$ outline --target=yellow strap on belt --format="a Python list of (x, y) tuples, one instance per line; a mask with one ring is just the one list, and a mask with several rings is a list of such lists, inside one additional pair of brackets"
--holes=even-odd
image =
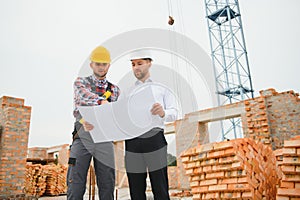
[(82, 117), (79, 121), (82, 125), (85, 121)]

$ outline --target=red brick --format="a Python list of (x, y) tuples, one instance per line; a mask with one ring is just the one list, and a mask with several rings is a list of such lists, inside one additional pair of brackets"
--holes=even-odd
[(242, 193), (238, 192), (224, 192), (226, 193), (221, 193), (220, 196), (221, 198), (232, 199), (240, 199), (242, 197)]
[(228, 186), (227, 186), (229, 191), (249, 191), (250, 189), (250, 188), (249, 184), (242, 184), (238, 183), (240, 184), (228, 184)]
[(285, 156), (297, 155), (297, 152), (295, 147), (291, 148), (286, 147), (284, 148), (283, 149), (282, 154)]
[(280, 195), (290, 195), (296, 197), (300, 197), (300, 189), (288, 189), (278, 188), (277, 194)]
[(290, 200), (290, 197), (288, 196), (278, 196), (277, 194), (276, 199), (277, 200)]
[(300, 180), (300, 175), (291, 175), (287, 174), (289, 175), (284, 175), (282, 179), (284, 181), (291, 181), (295, 182), (295, 181), (299, 182)]
[(206, 180), (200, 181), (200, 186), (214, 185), (218, 184), (218, 180), (216, 179), (208, 179), (210, 180)]
[(285, 140), (284, 143), (284, 147), (300, 147), (300, 140)]
[(220, 150), (222, 151), (208, 152), (208, 153), (207, 157), (211, 159), (212, 158), (218, 158), (224, 156), (224, 150)]
[(286, 174), (295, 174), (296, 172), (296, 166), (290, 165), (285, 165), (281, 166), (282, 173), (283, 172)]
[(292, 157), (283, 157), (283, 163), (286, 165), (300, 165), (300, 157), (298, 156), (294, 156)]
[(223, 191), (227, 190), (227, 185), (225, 184), (221, 185), (213, 185), (209, 186), (208, 191), (212, 192), (212, 191), (216, 192), (217, 191)]
[(184, 156), (186, 157), (182, 157), (181, 160), (183, 163), (190, 161), (189, 160), (189, 156)]
[(233, 147), (232, 143), (229, 141), (225, 141), (227, 142), (223, 142), (215, 143), (213, 145), (213, 150), (216, 151), (226, 149), (232, 149)]
[(205, 176), (206, 179), (211, 179), (220, 178), (224, 177), (224, 172), (216, 172), (212, 173), (207, 173)]
[(280, 187), (283, 188), (294, 188), (295, 187), (295, 183), (293, 182), (281, 181), (280, 183)]
[(217, 198), (219, 198), (219, 194), (217, 193), (207, 193), (202, 195), (202, 200), (219, 199)]
[(251, 192), (243, 192), (242, 195), (243, 198), (252, 198), (253, 197), (253, 193)]
[(192, 181), (190, 184), (191, 187), (195, 187), (199, 186), (199, 181)]
[(238, 183), (238, 178), (226, 178), (222, 179), (219, 179), (218, 184), (231, 184)]

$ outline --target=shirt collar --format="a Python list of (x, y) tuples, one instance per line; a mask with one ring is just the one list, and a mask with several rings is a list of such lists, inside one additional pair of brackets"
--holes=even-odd
[(99, 79), (93, 74), (92, 76), (92, 80), (97, 84), (103, 85), (107, 83), (107, 79), (106, 78), (101, 80)]
[(144, 84), (142, 83), (147, 83), (152, 82), (152, 80), (149, 76), (149, 78), (144, 81), (146, 82), (143, 82), (139, 80), (138, 79), (135, 83), (136, 87), (138, 85)]

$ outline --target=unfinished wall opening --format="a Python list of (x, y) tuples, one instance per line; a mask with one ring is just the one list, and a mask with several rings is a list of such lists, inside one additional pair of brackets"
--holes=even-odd
[(168, 166), (177, 166), (176, 155), (177, 155), (176, 152), (176, 140), (175, 133), (173, 133), (165, 135), (165, 137), (168, 143), (167, 156)]
[[(209, 137), (209, 142), (218, 142), (226, 140), (229, 140), (237, 138), (242, 138), (244, 137), (243, 132), (242, 121), (241, 117), (233, 117), (235, 118), (231, 118), (224, 120), (213, 121), (208, 123)], [(233, 125), (235, 122), (235, 128), (234, 130)], [(225, 135), (225, 137), (224, 138), (221, 136)], [(224, 131), (226, 132), (221, 132)]]
[(218, 123), (222, 123), (222, 128), (224, 137), (223, 140), (227, 140), (239, 138), (243, 138), (243, 129), (242, 124), (241, 117), (234, 117), (236, 118), (232, 118), (225, 120), (224, 120)]

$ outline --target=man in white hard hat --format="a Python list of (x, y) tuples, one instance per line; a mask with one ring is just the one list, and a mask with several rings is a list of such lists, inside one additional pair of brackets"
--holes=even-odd
[[(86, 184), (87, 174), (91, 160), (93, 157), (96, 177), (98, 188), (99, 200), (113, 200), (114, 198), (115, 175), (114, 156), (113, 142), (93, 143), (93, 142), (89, 132), (93, 129), (93, 125), (90, 124), (82, 119), (77, 106), (96, 106), (110, 102), (117, 101), (120, 93), (119, 87), (111, 83), (106, 79), (106, 75), (109, 69), (111, 60), (109, 51), (104, 46), (99, 46), (93, 50), (90, 56), (90, 66), (93, 71), (93, 74), (87, 77), (78, 77), (74, 83), (74, 116), (76, 120), (73, 135), (73, 140), (70, 151), (69, 165), (67, 177), (67, 183), (68, 187), (67, 196), (67, 200), (82, 200), (86, 189)], [(108, 93), (111, 95), (103, 96)]]
[(167, 160), (167, 143), (164, 134), (164, 122), (168, 122), (176, 120), (177, 116), (177, 109), (175, 97), (172, 94), (169, 89), (152, 80), (150, 76), (150, 70), (152, 63), (152, 57), (149, 50), (140, 50), (132, 53), (130, 57), (133, 72), (137, 80), (134, 88), (147, 87), (151, 87), (155, 101), (157, 102), (152, 105), (151, 113), (157, 125), (142, 135), (136, 138), (127, 140), (125, 142), (125, 162), (130, 191), (131, 200), (146, 200), (146, 185), (147, 171), (149, 174), (153, 194), (155, 200), (168, 200), (170, 199), (168, 191)]

